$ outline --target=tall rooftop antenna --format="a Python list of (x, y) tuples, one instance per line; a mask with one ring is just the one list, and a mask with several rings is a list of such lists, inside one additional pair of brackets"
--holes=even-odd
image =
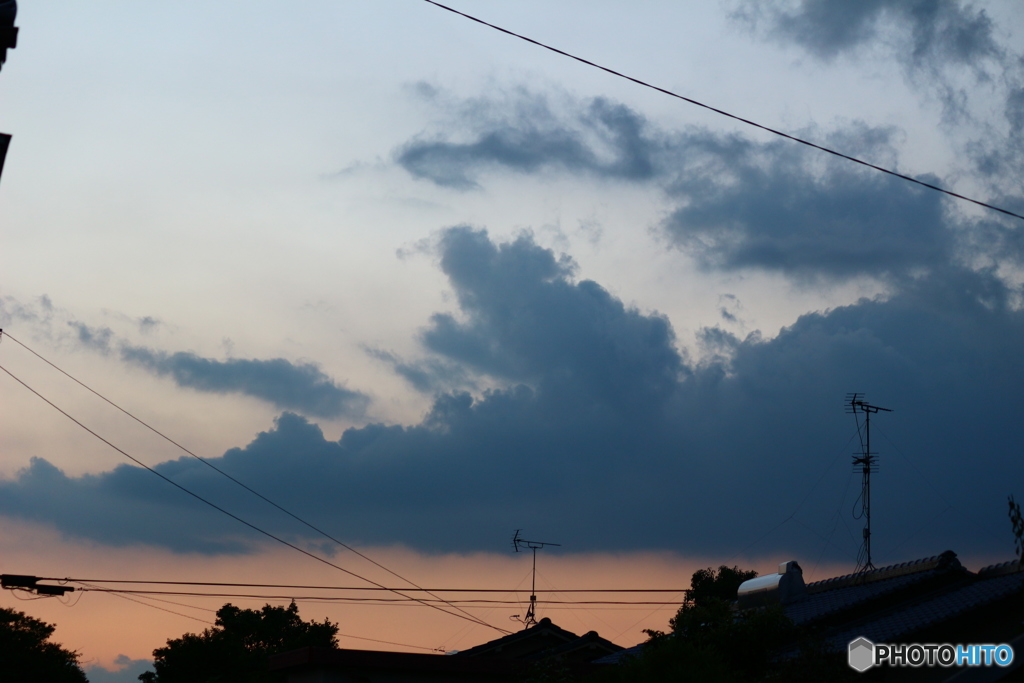
[(532, 541), (526, 540), (520, 537), (521, 530), (517, 529), (512, 540), (513, 546), (516, 552), (520, 552), (523, 547), (527, 548), (532, 550), (533, 556), (532, 579), (530, 601), (530, 605), (524, 618), (520, 619), (516, 614), (512, 618), (522, 622), (526, 628), (536, 625), (536, 592), (535, 588), (536, 580), (536, 562), (537, 550), (547, 546), (561, 546), (557, 543)]
[[(871, 554), (871, 540), (870, 479), (871, 473), (878, 471), (877, 453), (871, 451), (870, 426), (870, 416), (881, 411), (892, 412), (891, 410), (868, 404), (863, 398), (863, 393), (849, 393), (846, 400), (847, 412), (855, 415), (861, 450), (853, 458), (854, 472), (859, 467), (862, 474), (862, 489), (860, 497), (860, 514), (855, 515), (856, 519), (863, 518), (865, 522), (862, 544), (857, 556), (857, 565), (855, 573), (858, 573), (875, 569)], [(864, 432), (861, 432), (860, 414), (864, 415)]]

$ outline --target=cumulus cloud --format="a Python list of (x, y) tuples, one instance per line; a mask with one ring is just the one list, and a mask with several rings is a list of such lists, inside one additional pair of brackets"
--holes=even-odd
[(626, 406), (647, 402), (649, 395), (665, 395), (687, 369), (677, 349), (671, 325), (666, 318), (629, 309), (594, 281), (573, 282), (574, 265), (568, 258), (557, 258), (551, 251), (539, 249), (530, 236), (524, 235), (509, 244), (495, 245), (484, 232), (465, 227), (447, 229), (440, 242), (441, 267), (449, 279), (466, 320), (461, 322), (451, 314), (435, 314), (422, 336), (423, 344), (430, 350), (488, 375), (570, 395), (583, 392), (612, 404)]
[[(307, 419), (287, 412), (245, 447), (230, 450), (214, 464), (352, 543), (405, 543), (426, 550), (476, 550), (502, 547), (511, 528), (530, 528), (560, 540), (571, 550), (668, 549), (685, 553), (734, 555), (762, 539), (756, 551), (853, 560), (860, 530), (846, 517), (858, 476), (849, 470), (854, 425), (841, 404), (847, 391), (861, 391), (894, 412), (877, 421), (876, 445), (883, 458), (874, 501), (876, 561), (897, 561), (951, 547), (963, 554), (1013, 554), (1004, 528), (1006, 484), (1019, 478), (1018, 445), (1022, 439), (1024, 314), (1011, 303), (1016, 293), (990, 274), (951, 267), (914, 280), (890, 297), (804, 315), (770, 340), (709, 329), (701, 337), (721, 357), (696, 365), (678, 352), (670, 323), (660, 315), (627, 307), (595, 282), (575, 279), (572, 262), (536, 245), (528, 235), (499, 244), (482, 231), (459, 226), (443, 232), (437, 248), (460, 308), (432, 319), (423, 331), (424, 348), (476, 375), (500, 379), (500, 387), (475, 395), (457, 391), (441, 392), (419, 424), (350, 428), (335, 442)], [(237, 524), (214, 514), (138, 468), (125, 466), (108, 473), (70, 479), (40, 459), (13, 480), (0, 483), (0, 513), (52, 523), (67, 533), (109, 543), (147, 543), (203, 552), (240, 552), (252, 541)], [(199, 462), (184, 459), (159, 465), (161, 471), (231, 510), (292, 538), (303, 532), (232, 488)]]

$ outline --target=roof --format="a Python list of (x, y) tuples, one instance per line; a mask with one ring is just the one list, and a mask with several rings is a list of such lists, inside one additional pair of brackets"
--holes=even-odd
[[(965, 569), (951, 550), (939, 555), (808, 584), (806, 597), (785, 607), (785, 614), (797, 625), (817, 627), (824, 636), (827, 648), (836, 651), (845, 650), (851, 641), (862, 636), (874, 642), (899, 642), (920, 633), (940, 629), (970, 633), (981, 624), (1003, 619), (995, 614), (1010, 609), (1005, 599), (1024, 590), (1024, 568), (1017, 560), (984, 567), (975, 574)], [(1015, 626), (1012, 618), (1002, 623), (1011, 630), (1005, 634), (1009, 639), (1024, 629), (1017, 618)]]
[(559, 627), (546, 618), (533, 626), (463, 651), (446, 655), (307, 647), (273, 656), (270, 660), (270, 669), (294, 676), (326, 675), (330, 671), (359, 680), (391, 680), (394, 675), (410, 681), (463, 681), (467, 683), (520, 679), (539, 661), (554, 661), (578, 673), (589, 671), (590, 661), (623, 649), (592, 631), (581, 636)]
[(543, 618), (533, 626), (460, 652), (454, 656), (460, 658), (492, 658), (508, 660), (533, 661), (544, 659), (554, 659), (578, 661), (591, 661), (623, 648), (599, 636), (596, 632), (592, 631), (582, 636), (557, 626), (548, 618)]
[(639, 656), (647, 643), (642, 643), (632, 647), (623, 649), (595, 660), (591, 663), (596, 664), (617, 664), (631, 657)]
[[(998, 638), (987, 642), (1008, 642), (1024, 633), (1019, 603), (1008, 598), (1024, 594), (1024, 564), (1017, 560), (986, 566), (974, 574), (963, 567), (954, 552), (946, 551), (941, 554), (858, 573), (844, 575), (807, 584), (805, 596), (783, 606), (784, 613), (797, 625), (813, 629), (823, 637), (827, 649), (837, 652), (845, 651), (849, 643), (859, 637), (865, 637), (873, 642), (906, 642), (923, 637), (977, 637)], [(641, 644), (594, 660), (593, 664), (616, 664), (641, 653), (645, 645)], [(797, 652), (793, 649), (781, 653), (784, 658)], [(945, 640), (929, 640), (921, 642), (952, 642)]]
[(862, 621), (834, 634), (827, 642), (834, 649), (844, 649), (850, 641), (859, 636), (863, 636), (874, 642), (893, 642), (913, 633), (954, 620), (960, 616), (995, 604), (1021, 591), (1024, 587), (1024, 572), (1020, 572), (1019, 563), (1011, 563), (1018, 565), (1015, 572), (980, 574), (967, 577), (957, 584), (913, 600), (909, 600)]
[(939, 555), (892, 565), (864, 572), (846, 575), (807, 584), (804, 598), (785, 607), (785, 614), (797, 625), (823, 621), (834, 616), (848, 620), (852, 610), (871, 610), (873, 606), (889, 603), (896, 595), (905, 596), (913, 592), (926, 591), (943, 584), (960, 580), (968, 573), (951, 550)]

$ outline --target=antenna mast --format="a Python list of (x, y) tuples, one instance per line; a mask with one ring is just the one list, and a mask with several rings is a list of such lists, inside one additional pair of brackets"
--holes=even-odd
[(536, 582), (536, 564), (537, 550), (547, 546), (561, 546), (557, 543), (531, 541), (520, 538), (521, 529), (517, 529), (512, 540), (513, 546), (516, 552), (520, 552), (522, 546), (532, 550), (533, 556), (532, 577), (530, 601), (530, 605), (524, 618), (520, 619), (517, 614), (511, 617), (522, 622), (526, 628), (536, 625), (536, 592), (535, 588)]
[[(862, 490), (860, 498), (861, 505), (860, 514), (854, 518), (864, 518), (863, 541), (857, 557), (857, 567), (855, 573), (858, 573), (875, 569), (871, 555), (871, 542), (870, 479), (871, 473), (878, 471), (877, 453), (871, 451), (870, 426), (870, 416), (880, 411), (891, 412), (892, 410), (871, 405), (864, 401), (862, 393), (849, 393), (847, 397), (847, 412), (854, 414), (861, 446), (861, 451), (853, 456), (854, 472), (859, 466), (862, 474)], [(859, 414), (864, 413), (864, 434), (861, 434)]]

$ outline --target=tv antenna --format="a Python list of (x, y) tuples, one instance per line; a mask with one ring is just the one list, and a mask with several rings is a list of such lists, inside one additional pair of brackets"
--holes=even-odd
[(519, 615), (514, 615), (510, 618), (522, 622), (526, 628), (536, 625), (536, 592), (535, 588), (536, 582), (536, 564), (537, 550), (549, 546), (560, 546), (561, 544), (556, 543), (533, 541), (527, 540), (520, 537), (521, 529), (517, 529), (513, 537), (512, 542), (515, 552), (520, 552), (524, 547), (532, 550), (533, 556), (532, 579), (530, 601), (529, 607), (524, 618), (520, 618)]
[[(872, 405), (865, 401), (862, 393), (849, 393), (847, 397), (847, 412), (854, 414), (861, 448), (860, 452), (853, 456), (854, 472), (859, 467), (862, 474), (862, 489), (860, 497), (860, 513), (854, 515), (855, 519), (863, 518), (865, 522), (862, 544), (857, 556), (857, 565), (855, 573), (858, 573), (875, 569), (871, 555), (871, 542), (870, 479), (871, 473), (878, 471), (877, 453), (871, 451), (870, 426), (870, 416), (881, 411), (892, 412), (892, 410)], [(864, 415), (864, 432), (861, 432), (860, 414)]]

